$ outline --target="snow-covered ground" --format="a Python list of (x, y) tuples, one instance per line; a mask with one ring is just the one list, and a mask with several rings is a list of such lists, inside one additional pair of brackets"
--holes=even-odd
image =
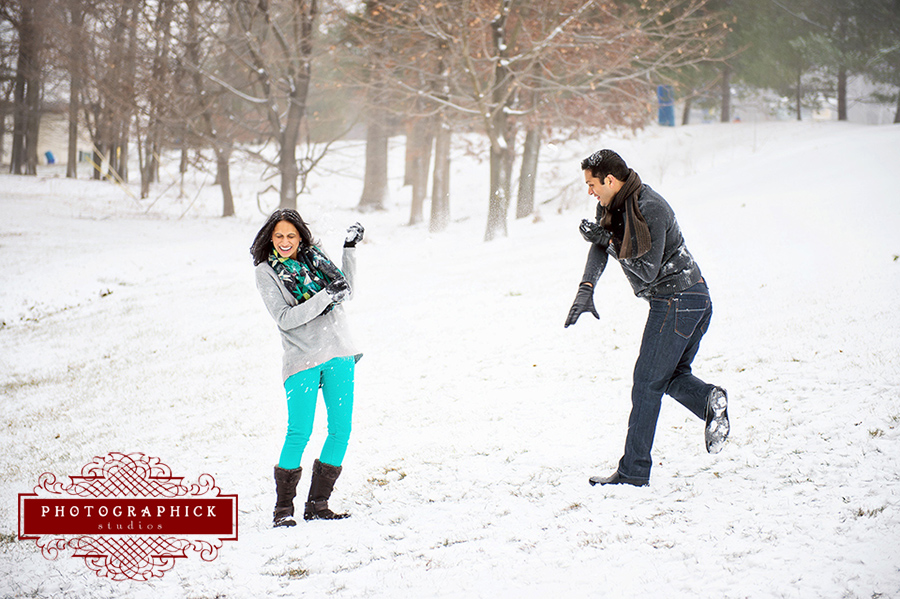
[[(392, 145), (391, 209), (362, 216), (354, 210), (361, 191), (363, 146), (348, 143), (327, 161), (298, 206), (332, 255), (338, 255), (344, 227), (360, 219), (368, 237), (360, 247), (358, 296), (347, 307), (364, 358), (358, 365), (354, 433), (332, 504), (353, 514), (348, 521), (303, 523), (288, 531), (270, 529), (274, 490), (271, 472), (283, 439), (286, 411), (280, 376), (280, 341), (255, 289), (248, 247), (264, 217), (257, 208), (258, 178), (247, 164), (237, 168), (238, 217), (221, 220), (219, 192), (201, 175), (180, 186), (161, 185), (140, 203), (112, 184), (62, 178), (60, 170), (43, 170), (39, 178), (0, 177), (0, 597), (256, 598), (261, 597), (900, 597), (900, 168), (900, 127), (818, 123), (751, 123), (648, 129), (636, 135), (606, 135), (542, 149), (539, 218), (511, 220), (509, 237), (485, 244), (487, 161), (474, 159), (460, 139), (452, 185), (453, 223), (446, 232), (429, 235), (427, 225), (407, 226), (409, 190), (402, 187), (402, 142)], [(584, 192), (578, 160), (599, 147), (613, 147), (673, 205), (690, 248), (710, 285), (716, 312), (695, 364), (697, 374), (730, 390), (733, 437), (720, 455), (705, 454), (700, 423), (673, 401), (664, 398), (649, 488), (590, 487), (588, 476), (611, 472), (621, 454), (630, 402), (630, 376), (647, 310), (612, 264), (597, 287), (599, 321), (586, 317), (566, 330), (562, 325), (580, 279), (587, 250), (576, 226), (594, 207)], [(239, 495), (239, 541), (224, 544), (217, 561), (204, 562), (195, 554), (152, 583), (99, 579), (77, 558), (44, 559), (33, 541), (17, 541), (17, 494), (30, 491), (41, 472), (74, 475), (92, 458), (116, 450), (158, 456), (189, 482), (208, 472), (225, 492)], [(324, 408), (303, 463), (308, 470), (324, 438)]]

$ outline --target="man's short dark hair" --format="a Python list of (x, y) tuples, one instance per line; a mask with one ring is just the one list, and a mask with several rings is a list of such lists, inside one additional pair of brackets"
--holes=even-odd
[(599, 179), (604, 179), (607, 175), (612, 174), (618, 181), (625, 181), (628, 177), (630, 169), (620, 155), (609, 149), (603, 149), (594, 153), (582, 161), (581, 166), (582, 170), (590, 170), (593, 176)]

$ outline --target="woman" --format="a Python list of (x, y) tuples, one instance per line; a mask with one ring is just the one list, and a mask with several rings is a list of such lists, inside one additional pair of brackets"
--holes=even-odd
[(364, 229), (358, 222), (350, 227), (344, 244), (342, 270), (337, 268), (317, 246), (307, 225), (296, 210), (282, 209), (273, 213), (257, 234), (250, 251), (256, 268), (257, 287), (281, 334), (283, 349), (283, 379), (287, 397), (288, 421), (286, 437), (274, 475), (276, 486), (276, 502), (273, 518), (274, 528), (295, 526), (293, 501), (301, 474), (300, 461), (312, 431), (318, 392), (321, 387), (327, 412), (328, 434), (319, 458), (314, 462), (309, 494), (304, 511), (304, 520), (347, 518), (349, 514), (336, 514), (328, 508), (328, 500), (341, 471), (351, 429), (355, 364), (361, 356), (350, 337), (342, 303), (352, 297), (355, 268), (355, 245), (363, 239)]

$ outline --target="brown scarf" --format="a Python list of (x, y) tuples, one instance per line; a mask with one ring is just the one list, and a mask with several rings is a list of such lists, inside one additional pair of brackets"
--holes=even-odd
[[(633, 259), (641, 256), (651, 249), (651, 238), (649, 228), (638, 207), (638, 199), (642, 186), (641, 179), (634, 170), (630, 169), (629, 174), (622, 187), (613, 199), (609, 209), (604, 209), (600, 224), (614, 233), (616, 243), (620, 246), (618, 254), (619, 259)], [(624, 215), (624, 227), (621, 220)]]

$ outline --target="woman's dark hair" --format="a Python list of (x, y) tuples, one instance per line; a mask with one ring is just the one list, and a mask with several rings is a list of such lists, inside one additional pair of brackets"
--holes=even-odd
[(618, 180), (624, 182), (628, 177), (630, 170), (622, 157), (614, 151), (607, 149), (603, 149), (594, 153), (582, 161), (581, 166), (582, 170), (586, 170), (590, 169), (593, 176), (599, 179), (604, 179), (607, 175), (611, 174)]
[(279, 209), (272, 213), (257, 234), (251, 246), (250, 251), (255, 266), (266, 261), (273, 250), (272, 235), (277, 223), (284, 221), (289, 222), (298, 230), (301, 240), (299, 249), (305, 250), (316, 243), (308, 226), (297, 211), (292, 209)]

